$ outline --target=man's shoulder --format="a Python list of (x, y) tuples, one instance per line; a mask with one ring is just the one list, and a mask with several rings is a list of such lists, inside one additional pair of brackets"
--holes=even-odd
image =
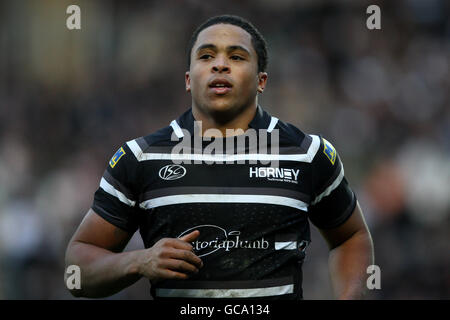
[(174, 133), (173, 129), (170, 125), (165, 127), (164, 127), (157, 130), (145, 136), (135, 139), (137, 140), (141, 140), (145, 141), (145, 146), (146, 144), (147, 148), (151, 147), (160, 146), (167, 146), (172, 144), (173, 142), (172, 137), (173, 131)]
[(151, 133), (147, 135), (131, 139), (123, 143), (119, 150), (123, 150), (123, 154), (126, 155), (130, 154), (131, 156), (124, 157), (124, 159), (128, 159), (128, 161), (141, 161), (145, 155), (145, 153), (158, 152), (163, 152), (162, 150), (166, 151), (166, 149), (172, 147), (174, 142), (170, 139), (174, 130), (169, 126), (167, 126)]
[(303, 139), (307, 134), (296, 126), (288, 122), (278, 119), (277, 127), (280, 129), (281, 133), (287, 136), (297, 139)]
[(150, 147), (165, 146), (169, 146), (172, 140), (171, 139), (173, 131), (172, 126), (166, 126), (144, 136), (138, 137), (127, 141), (128, 145), (132, 144), (136, 144), (141, 148), (143, 152), (148, 152)]
[(282, 144), (294, 145), (303, 150), (303, 152), (311, 154), (311, 162), (317, 162), (323, 164), (329, 162), (333, 166), (335, 165), (338, 155), (336, 150), (332, 144), (320, 133), (307, 133), (299, 128), (295, 125), (285, 121), (279, 120), (277, 126), (280, 132), (280, 139)]
[(315, 144), (319, 141), (318, 135), (310, 134), (306, 133), (295, 125), (288, 122), (282, 120), (278, 120), (277, 126), (275, 127), (279, 129), (280, 141), (283, 145), (284, 143), (288, 144), (293, 145), (300, 148), (305, 152), (306, 152)]

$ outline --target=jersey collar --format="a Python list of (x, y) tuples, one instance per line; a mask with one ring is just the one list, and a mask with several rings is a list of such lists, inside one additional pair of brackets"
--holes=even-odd
[[(254, 130), (263, 129), (269, 129), (274, 126), (274, 124), (278, 119), (272, 116), (267, 112), (259, 105), (257, 105), (257, 109), (254, 117), (249, 124), (249, 128), (256, 129)], [(188, 130), (191, 135), (194, 136), (194, 122), (195, 120), (192, 113), (192, 108), (189, 108), (188, 110), (178, 117), (176, 121), (180, 128)]]

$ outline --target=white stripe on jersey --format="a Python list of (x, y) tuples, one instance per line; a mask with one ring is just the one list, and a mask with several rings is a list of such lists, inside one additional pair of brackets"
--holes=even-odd
[(228, 194), (185, 194), (181, 195), (176, 195), (159, 197), (144, 201), (139, 206), (144, 209), (149, 209), (169, 205), (191, 203), (247, 203), (270, 204), (292, 207), (304, 211), (308, 211), (308, 204), (299, 200), (282, 196), (260, 195), (250, 195)]
[(341, 167), (339, 175), (336, 178), (331, 185), (326, 188), (321, 194), (317, 196), (311, 204), (314, 205), (321, 201), (324, 197), (328, 196), (333, 190), (337, 188), (343, 179), (344, 177), (344, 168), (342, 163), (341, 162)]
[(186, 161), (197, 161), (220, 162), (251, 161), (293, 161), (311, 163), (318, 150), (320, 145), (320, 141), (319, 137), (315, 135), (311, 135), (312, 139), (312, 142), (306, 154), (289, 154), (285, 155), (269, 154), (199, 154), (155, 153), (144, 153), (135, 140), (128, 141), (127, 144), (135, 156), (138, 161), (157, 160)]
[(100, 187), (106, 192), (120, 200), (122, 202), (128, 205), (129, 206), (134, 206), (136, 202), (129, 199), (121, 192), (116, 189), (103, 178), (102, 178), (100, 183)]
[(143, 161), (141, 160), (142, 158), (143, 152), (142, 150), (136, 141), (137, 140), (130, 140), (132, 141), (128, 141), (127, 144), (130, 149), (131, 150), (138, 161)]
[(293, 250), (297, 249), (297, 242), (295, 241), (287, 241), (285, 242), (275, 242), (275, 250)]
[(170, 124), (172, 127), (175, 133), (178, 138), (182, 138), (184, 135), (182, 131), (180, 126), (179, 125), (176, 120), (173, 120)]
[(275, 296), (293, 293), (294, 285), (292, 284), (287, 285), (263, 288), (243, 289), (176, 289), (156, 288), (156, 296), (161, 297), (172, 297), (195, 298), (245, 298), (258, 297)]
[(270, 132), (268, 133), (272, 132), (276, 125), (278, 121), (278, 118), (272, 116), (271, 119), (271, 121), (267, 130), (267, 132)]

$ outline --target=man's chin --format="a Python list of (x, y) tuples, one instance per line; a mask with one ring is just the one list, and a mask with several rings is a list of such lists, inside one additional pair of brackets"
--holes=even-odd
[(207, 112), (214, 118), (216, 122), (223, 124), (225, 124), (229, 122), (235, 118), (235, 117), (241, 113), (244, 108), (245, 107), (241, 107), (233, 105), (229, 103), (212, 103), (206, 107)]

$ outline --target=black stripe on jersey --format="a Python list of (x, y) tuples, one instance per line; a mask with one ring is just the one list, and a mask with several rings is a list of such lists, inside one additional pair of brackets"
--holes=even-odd
[(174, 146), (150, 146), (145, 149), (145, 153), (156, 153), (171, 154), (173, 150)]
[(343, 169), (343, 167), (342, 165), (338, 165), (333, 173), (333, 174), (326, 182), (316, 193), (318, 195), (322, 194), (328, 187), (332, 185)]
[(280, 155), (300, 154), (306, 154), (308, 151), (308, 149), (304, 149), (301, 147), (279, 147), (279, 151)]
[[(278, 188), (255, 188), (233, 187), (172, 187), (170, 188), (165, 188), (153, 190), (142, 194), (139, 198), (139, 202), (141, 202), (152, 199), (166, 196), (190, 194), (226, 194), (259, 195), (281, 196), (298, 200), (309, 203), (311, 199), (307, 194), (286, 189)], [(217, 202), (221, 202), (219, 198)]]
[(123, 203), (117, 198), (104, 191), (101, 187), (95, 193), (94, 198), (94, 202), (92, 206), (93, 211), (110, 223), (119, 228), (128, 232), (133, 233), (138, 229), (139, 225), (136, 214), (134, 212), (134, 207), (130, 207)]
[(342, 224), (349, 219), (351, 215), (352, 215), (357, 203), (356, 198), (356, 196), (354, 192), (350, 190), (351, 192), (351, 199), (352, 199), (347, 208), (344, 210), (339, 219), (337, 219), (334, 221), (334, 225), (331, 226), (331, 228), (336, 227)]
[(307, 135), (304, 135), (304, 139), (302, 141), (300, 145), (300, 148), (304, 150), (304, 153), (306, 153), (309, 149), (311, 145), (313, 140), (311, 136)]
[(276, 234), (275, 238), (275, 242), (280, 242), (297, 241), (298, 239), (298, 235), (293, 233), (289, 234)]
[(178, 281), (169, 280), (156, 287), (160, 289), (164, 288), (171, 289), (244, 289), (263, 288), (279, 286), (294, 284), (294, 279), (291, 275), (291, 277), (287, 277), (272, 279), (253, 280), (225, 281), (192, 281), (188, 280)]
[(133, 201), (136, 201), (136, 198), (131, 191), (122, 184), (117, 180), (106, 170), (104, 171), (103, 177), (106, 181), (118, 191), (119, 191), (124, 194), (127, 198)]
[(356, 196), (353, 191), (349, 188), (348, 184), (345, 178), (344, 178), (336, 189), (331, 194), (315, 205), (309, 207), (308, 217), (315, 226), (322, 229), (329, 229), (337, 227), (345, 222), (352, 214), (356, 206)]
[(143, 152), (147, 152), (147, 149), (149, 146), (146, 141), (143, 137), (140, 137), (135, 140), (136, 142), (139, 146)]

